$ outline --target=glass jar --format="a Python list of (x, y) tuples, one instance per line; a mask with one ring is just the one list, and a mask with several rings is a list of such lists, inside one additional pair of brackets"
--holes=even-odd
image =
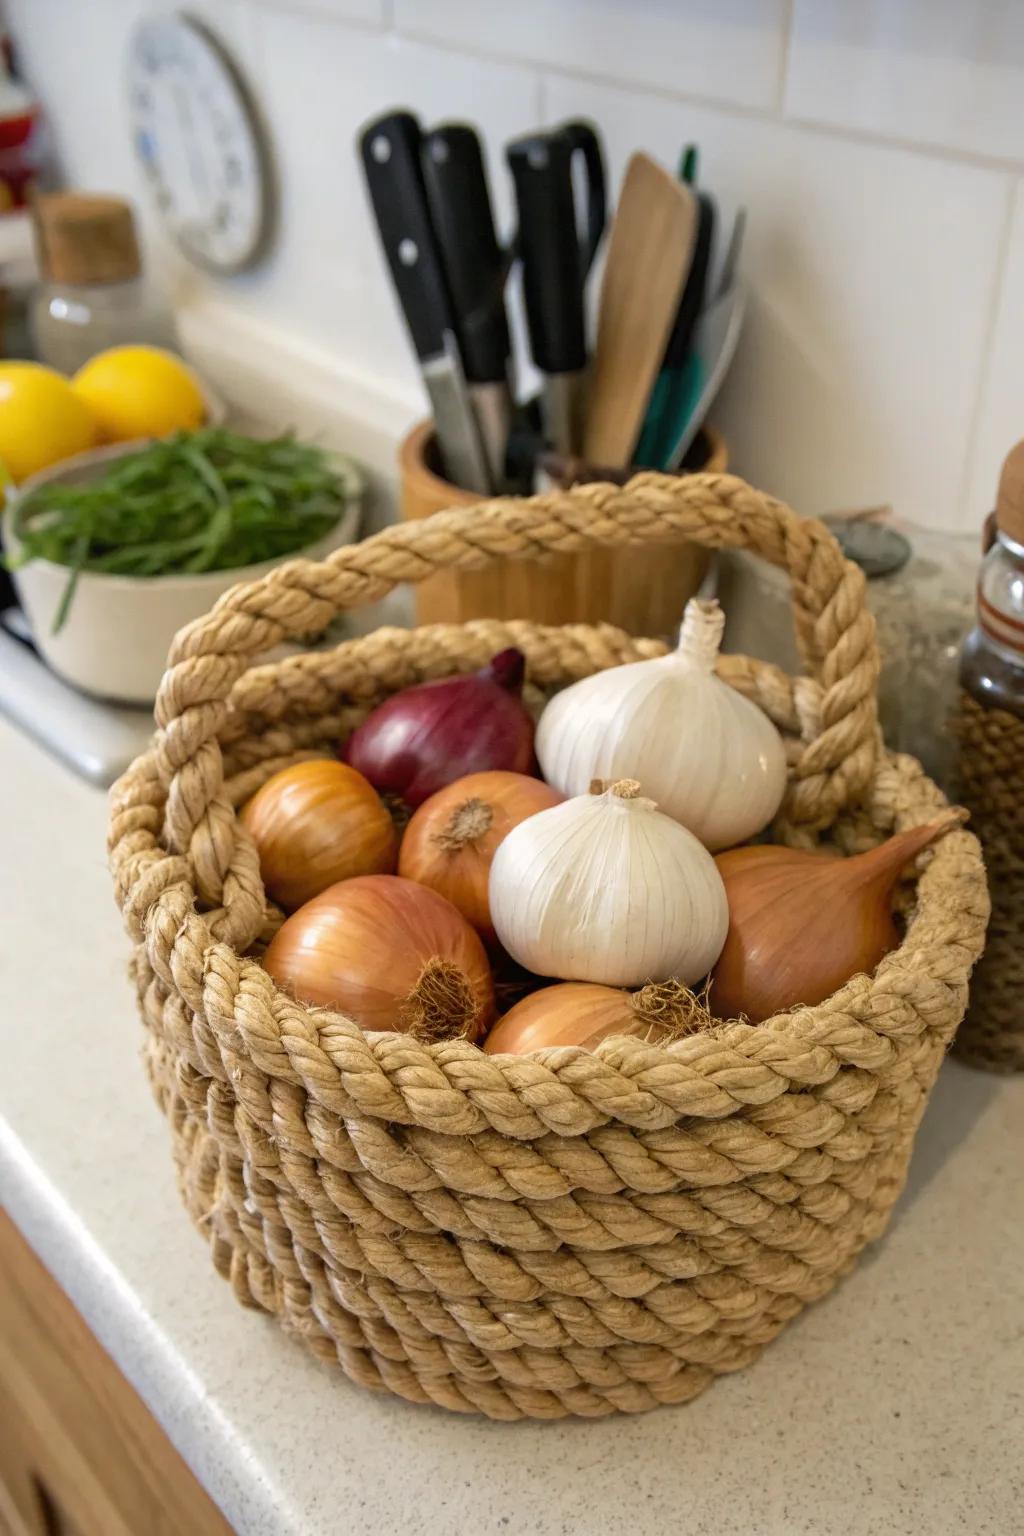
[(1024, 1071), (1024, 873), (1024, 441), (1010, 452), (1003, 466), (996, 509), (986, 526), (987, 549), (977, 579), (977, 620), (961, 652), (959, 706), (951, 728), (958, 747), (954, 793), (970, 813), (970, 828), (981, 841), (989, 879), (991, 914), (984, 953), (972, 977), (968, 1010), (955, 1042), (956, 1053), (973, 1064), (996, 1071)]
[(38, 285), (30, 306), (30, 327), (38, 360), (66, 374), (73, 374), (95, 354), (113, 346), (143, 343), (175, 350), (177, 345), (173, 318), (165, 306), (153, 295), (142, 276), (124, 282), (74, 285), (48, 282)]
[(997, 707), (1024, 719), (1024, 547), (990, 520), (985, 534), (989, 546), (979, 571), (977, 590), (978, 622), (964, 642), (960, 660), (960, 681), (965, 690), (979, 703), (987, 707)]
[[(825, 519), (848, 556), (863, 569), (867, 578), (867, 602), (876, 619), (882, 668), (879, 684), (879, 717), (888, 747), (917, 756), (930, 777), (947, 789), (956, 750), (948, 727), (957, 703), (959, 652), (973, 619), (976, 538), (921, 528), (872, 513)], [(789, 576), (744, 550), (720, 553), (718, 593), (727, 615), (724, 649), (772, 661), (792, 676), (803, 671), (792, 620)]]
[(977, 537), (895, 523), (890, 531), (907, 545), (907, 560), (884, 565), (865, 556), (868, 546), (861, 544), (872, 527), (878, 536), (887, 531), (883, 526), (858, 522), (837, 531), (846, 554), (862, 566), (868, 579), (867, 598), (876, 619), (882, 670), (879, 682), (879, 719), (888, 748), (916, 756), (929, 776), (949, 793), (955, 768), (956, 746), (949, 727), (957, 705), (960, 649), (973, 621)]
[(96, 353), (116, 345), (145, 344), (175, 348), (175, 330), (172, 315), (144, 281), (131, 206), (119, 198), (61, 192), (37, 198), (33, 208), (41, 278), (29, 315), (38, 359), (64, 373), (73, 374)]

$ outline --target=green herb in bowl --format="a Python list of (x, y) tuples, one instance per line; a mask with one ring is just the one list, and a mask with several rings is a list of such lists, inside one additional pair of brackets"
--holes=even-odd
[(66, 619), (80, 571), (142, 577), (190, 574), (233, 569), (278, 559), (318, 541), (336, 525), (349, 499), (345, 484), (323, 451), (285, 436), (270, 440), (253, 439), (217, 426), (177, 435), (116, 458), (102, 474), (84, 483), (43, 485), (26, 497), (16, 511), (16, 532), (21, 546), (12, 564), (23, 566), (38, 558), (70, 568), (68, 583), (54, 621), (55, 633)]

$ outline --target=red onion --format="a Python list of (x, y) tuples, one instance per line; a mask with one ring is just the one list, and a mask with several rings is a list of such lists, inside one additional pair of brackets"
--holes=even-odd
[(527, 774), (534, 772), (534, 722), (520, 699), (526, 660), (517, 648), (505, 649), (478, 672), (415, 686), (396, 694), (372, 712), (351, 736), (341, 755), (345, 761), (364, 775), (379, 793), (395, 795), (414, 808), (436, 792), (469, 773), (498, 769)]

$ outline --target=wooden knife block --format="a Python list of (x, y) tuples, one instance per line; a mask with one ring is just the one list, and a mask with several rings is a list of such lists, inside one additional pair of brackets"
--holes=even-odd
[[(635, 635), (668, 636), (677, 630), (686, 601), (696, 591), (708, 568), (709, 552), (687, 545), (644, 546), (590, 550), (577, 554), (554, 554), (534, 560), (509, 561), (477, 571), (440, 573), (415, 587), (417, 622), (458, 622), (485, 617), (528, 620), (549, 624), (609, 622)], [(399, 448), (402, 520), (422, 519), (442, 510), (470, 505), (483, 498), (449, 483), (440, 476), (432, 422), (414, 426)], [(726, 442), (710, 428), (704, 430), (712, 448), (704, 470), (723, 473), (727, 467)]]

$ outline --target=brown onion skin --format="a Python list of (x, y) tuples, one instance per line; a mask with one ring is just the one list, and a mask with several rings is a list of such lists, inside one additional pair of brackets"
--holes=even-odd
[(264, 886), (269, 896), (290, 913), (338, 881), (362, 875), (390, 873), (395, 868), (398, 840), (391, 816), (373, 787), (353, 767), (328, 759), (299, 762), (273, 775), (244, 806), (239, 819), (256, 842)]
[[(496, 941), (488, 901), (488, 879), (492, 857), (502, 839), (519, 823), (538, 812), (561, 802), (565, 796), (537, 778), (514, 772), (492, 770), (466, 776), (434, 794), (416, 810), (404, 832), (399, 852), (398, 873), (434, 889), (455, 905), (488, 944)], [(460, 847), (445, 846), (443, 840), (461, 814), (468, 829), (472, 828), (472, 816), (490, 824)]]
[(346, 880), (327, 889), (292, 915), (276, 934), (263, 959), (264, 967), (275, 981), (302, 1002), (338, 1008), (367, 1030), (384, 1031), (407, 1029), (407, 1001), (428, 962), (439, 958), (459, 968), (471, 990), (476, 1008), (467, 1038), (477, 1039), (493, 1018), (494, 1000), (492, 976), (481, 940), (460, 913), (438, 893), (399, 876), (375, 875)]
[(739, 847), (716, 857), (729, 905), (730, 923), (725, 945), (712, 973), (711, 1005), (720, 1017), (744, 1017), (756, 1024), (796, 1006), (813, 1006), (831, 996), (858, 973), (870, 974), (899, 940), (891, 910), (891, 895), (906, 865), (934, 841), (960, 825), (966, 813), (949, 808), (929, 822), (906, 830), (867, 851), (847, 858), (773, 845)]
[(438, 791), (469, 772), (500, 769), (527, 774), (535, 771), (534, 723), (521, 698), (525, 659), (516, 648), (508, 648), (475, 673), (428, 682), (401, 691), (376, 708), (351, 735), (341, 752), (342, 759), (359, 770), (380, 793), (395, 796), (414, 809)]
[(501, 1018), (487, 1036), (482, 1048), (489, 1054), (522, 1054), (548, 1047), (573, 1046), (592, 1048), (603, 1039), (615, 1035), (644, 1033), (647, 1028), (634, 1014), (630, 993), (619, 989), (590, 983), (569, 982), (555, 984), (528, 995)]

